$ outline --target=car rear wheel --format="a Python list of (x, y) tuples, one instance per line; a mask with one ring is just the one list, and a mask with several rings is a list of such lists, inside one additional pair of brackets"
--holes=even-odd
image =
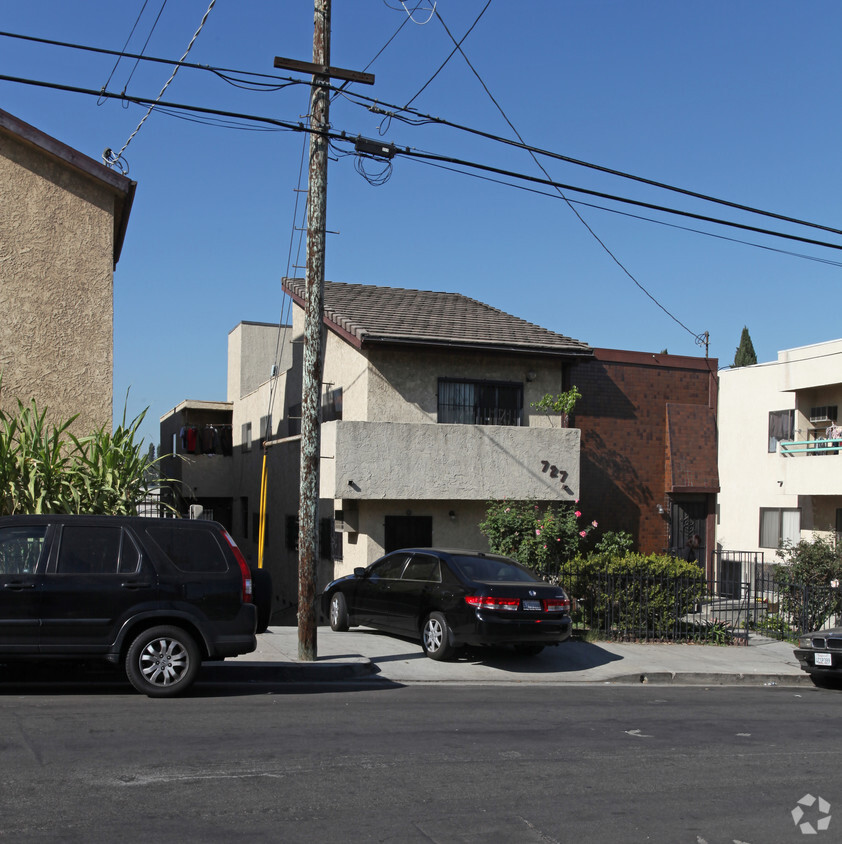
[(341, 592), (336, 592), (332, 595), (330, 603), (329, 620), (331, 629), (338, 632), (346, 632), (349, 628), (349, 619), (347, 609), (347, 605), (344, 596)]
[(201, 658), (199, 648), (192, 636), (183, 629), (173, 626), (160, 626), (148, 629), (135, 638), (128, 649), (125, 666), (126, 674), (133, 687), (138, 691), (151, 697), (170, 697), (184, 692), (194, 681), (200, 667)]
[(450, 634), (445, 617), (439, 612), (432, 612), (425, 621), (422, 630), (422, 646), (426, 655), (435, 660), (441, 661), (449, 659), (453, 655), (454, 649), (450, 642)]

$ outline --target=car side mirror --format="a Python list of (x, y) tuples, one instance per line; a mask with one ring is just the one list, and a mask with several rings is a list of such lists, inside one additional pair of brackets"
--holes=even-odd
[(354, 576), (360, 578), (364, 577), (366, 573), (366, 569), (363, 567), (354, 567)]

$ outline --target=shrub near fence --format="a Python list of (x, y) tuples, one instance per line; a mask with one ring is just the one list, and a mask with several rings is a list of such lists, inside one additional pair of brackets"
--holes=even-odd
[(579, 627), (611, 638), (671, 640), (700, 638), (699, 624), (691, 617), (707, 594), (704, 572), (697, 564), (663, 555), (628, 554), (622, 557), (593, 554), (585, 558), (576, 558), (560, 568), (558, 575), (559, 582), (579, 604), (573, 616)]

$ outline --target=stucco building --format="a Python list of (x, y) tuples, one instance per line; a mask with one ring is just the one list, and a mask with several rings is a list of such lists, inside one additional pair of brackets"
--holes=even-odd
[[(685, 536), (699, 531), (712, 548), (714, 503), (717, 486), (715, 433), (716, 361), (596, 349), (458, 294), (326, 282), (320, 478), (320, 585), (395, 548), (416, 545), (488, 548), (478, 527), (490, 499), (532, 499), (539, 502), (579, 501), (584, 517), (612, 530), (629, 530), (642, 551), (682, 550)], [(291, 325), (242, 323), (229, 334), (228, 397), (233, 435), (231, 492), (234, 536), (253, 562), (257, 562), (261, 475), (266, 454), (267, 487), (264, 563), (272, 571), (278, 609), (296, 601), (304, 282), (288, 278), (283, 285), (293, 302)], [(557, 394), (576, 384), (583, 395), (568, 423), (533, 407), (545, 394)], [(161, 421), (171, 440), (179, 421), (177, 409)]]
[[(837, 425), (842, 404), (842, 339), (780, 351), (776, 361), (720, 371), (719, 468), (722, 485), (718, 503), (717, 546), (727, 558), (738, 559), (733, 552), (751, 552), (766, 563), (775, 562), (779, 543), (794, 543), (820, 534), (829, 537), (842, 533), (842, 432)], [(752, 571), (733, 572), (743, 580), (752, 580)]]
[(119, 258), (135, 190), (134, 182), (0, 109), (0, 314), (0, 373), (2, 377), (1, 407), (15, 410), (17, 397), (27, 404), (32, 399), (56, 421), (80, 414), (72, 430), (84, 434), (112, 423), (113, 353), (113, 270)]

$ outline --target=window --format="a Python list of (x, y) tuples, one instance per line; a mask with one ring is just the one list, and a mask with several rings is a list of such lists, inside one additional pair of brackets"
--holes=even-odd
[(47, 525), (34, 526), (8, 527), (0, 529), (0, 574), (6, 575), (19, 574), (30, 574), (34, 573), (44, 548)]
[(800, 510), (794, 508), (790, 509), (784, 508), (760, 508), (760, 535), (759, 546), (766, 548), (777, 548), (784, 544), (797, 544), (800, 539)]
[(342, 420), (342, 387), (326, 390), (322, 403), (321, 412), (321, 418), (323, 422), (338, 420)]
[(425, 555), (414, 555), (411, 559), (404, 572), (402, 578), (404, 580), (412, 580), (428, 582), (441, 582), (441, 577), (440, 564), (438, 558)]
[(382, 560), (372, 567), (370, 573), (370, 578), (399, 579), (407, 561), (407, 555), (403, 553), (397, 553)]
[(272, 438), (272, 416), (270, 414), (260, 418), (260, 432), (261, 446), (265, 440)]
[[(334, 533), (333, 520), (329, 518), (322, 518), (319, 523), (319, 555), (321, 559), (341, 559), (341, 553), (338, 558), (330, 556), (334, 553)], [(298, 551), (299, 543), (299, 521), (298, 516), (288, 515), (286, 519), (286, 548), (290, 551)]]
[(438, 383), (438, 422), (456, 424), (500, 425), (517, 426), (521, 425), (523, 401), (523, 389), (521, 384), (516, 383), (481, 381), (466, 381), (441, 378)]
[(288, 410), (288, 435), (289, 437), (301, 435), (302, 404), (300, 402), (295, 404), (289, 405)]
[(228, 571), (228, 565), (224, 552), (212, 532), (206, 529), (190, 528), (180, 523), (177, 528), (168, 526), (153, 526), (146, 528), (146, 532), (175, 567), (181, 571), (193, 573), (223, 573)]
[(252, 450), (252, 422), (248, 422), (242, 425), (242, 445), (244, 453)]
[(140, 559), (137, 548), (119, 527), (85, 526), (66, 525), (62, 528), (61, 539), (56, 569), (59, 574), (103, 574), (132, 573), (138, 570)]
[(773, 411), (769, 412), (769, 430), (768, 453), (774, 453), (778, 451), (778, 443), (782, 441), (792, 441), (794, 438), (794, 410)]

